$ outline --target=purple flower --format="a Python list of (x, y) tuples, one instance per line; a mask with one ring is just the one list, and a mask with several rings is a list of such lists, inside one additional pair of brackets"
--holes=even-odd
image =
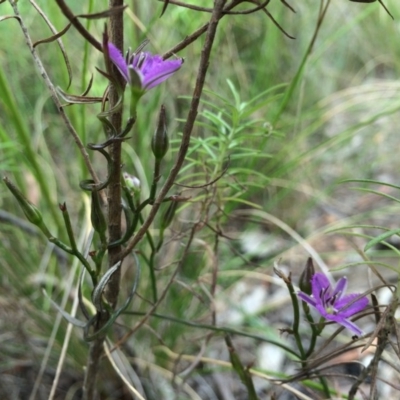
[(163, 60), (160, 55), (153, 55), (148, 52), (141, 52), (134, 54), (126, 60), (116, 46), (109, 42), (108, 47), (109, 57), (113, 63), (118, 69), (127, 82), (131, 84), (131, 72), (128, 70), (132, 69), (139, 77), (141, 85), (141, 89), (143, 92), (156, 86), (167, 79), (179, 69), (183, 63), (183, 59), (167, 60)]
[(315, 308), (325, 319), (339, 323), (359, 336), (363, 332), (352, 322), (348, 319), (353, 315), (363, 310), (368, 305), (368, 300), (365, 296), (357, 299), (358, 294), (344, 294), (347, 287), (347, 280), (344, 276), (339, 280), (334, 289), (331, 285), (327, 277), (322, 273), (315, 273), (311, 279), (312, 295), (310, 296), (303, 292), (298, 293), (299, 298)]

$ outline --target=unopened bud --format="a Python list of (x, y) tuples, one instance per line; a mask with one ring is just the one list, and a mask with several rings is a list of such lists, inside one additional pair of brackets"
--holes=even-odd
[(136, 177), (125, 172), (124, 171), (123, 176), (126, 186), (130, 191), (133, 195), (135, 195), (140, 194), (141, 190), (141, 185), (140, 180)]
[(178, 205), (178, 201), (171, 201), (170, 204), (167, 209), (161, 220), (161, 225), (160, 229), (163, 231), (170, 225), (175, 215), (176, 210)]
[(299, 287), (301, 291), (309, 295), (313, 294), (312, 293), (312, 287), (311, 282), (312, 278), (315, 273), (315, 270), (311, 256), (307, 261), (306, 265), (300, 277), (299, 282)]
[(99, 193), (97, 191), (93, 190), (91, 193), (91, 220), (94, 230), (100, 234), (100, 236), (104, 236), (104, 234), (107, 228), (107, 225), (105, 217), (102, 210), (102, 206), (101, 206)]
[(164, 105), (162, 105), (160, 110), (157, 128), (152, 138), (151, 146), (153, 153), (155, 157), (158, 161), (162, 160), (168, 150), (169, 146), (169, 141), (167, 132), (166, 121), (166, 113)]
[(42, 223), (42, 217), (41, 213), (36, 206), (33, 205), (22, 193), (6, 176), (3, 179), (8, 188), (12, 193), (18, 202), (22, 209), (25, 215), (29, 222), (33, 223), (35, 225), (40, 226)]

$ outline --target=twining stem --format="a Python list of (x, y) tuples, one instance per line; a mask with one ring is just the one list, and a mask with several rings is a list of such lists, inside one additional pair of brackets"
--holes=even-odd
[(317, 338), (320, 334), (322, 330), (322, 328), (317, 328), (316, 324), (310, 312), (310, 308), (309, 307), (304, 301), (303, 304), (303, 310), (310, 327), (312, 333), (308, 350), (306, 353), (305, 357), (307, 360), (312, 353), (313, 353), (316, 343)]
[[(95, 286), (97, 283), (97, 277), (95, 273), (92, 269), (88, 261), (87, 262), (87, 257), (84, 257), (77, 247), (76, 242), (74, 235), (70, 218), (66, 204), (65, 203), (58, 205), (62, 213), (66, 230), (70, 241), (71, 249), (70, 254), (72, 254), (80, 260), (83, 265), (90, 275), (93, 283)], [(61, 242), (55, 238), (49, 238), (49, 240), (56, 244), (60, 248)], [(65, 247), (62, 247), (65, 251)]]
[[(118, 241), (121, 237), (121, 216), (122, 212), (121, 201), (121, 141), (114, 141), (110, 147), (110, 154), (112, 165), (110, 176), (110, 182), (108, 188), (108, 230), (110, 243)], [(103, 354), (103, 343), (106, 335), (101, 335), (92, 341), (89, 352), (84, 384), (83, 389), (84, 395), (83, 400), (91, 400), (95, 398), (96, 379), (99, 368), (100, 361)], [(109, 20), (109, 27), (108, 36), (110, 41), (118, 48), (122, 51), (123, 47), (123, 12), (112, 15)], [(117, 304), (120, 282), (120, 267), (111, 277), (104, 292), (104, 297), (113, 310)], [(117, 264), (121, 259), (121, 247), (117, 245), (109, 248), (109, 255), (108, 264), (109, 268)], [(116, 132), (120, 132), (122, 127), (122, 106), (110, 116), (110, 121)], [(119, 102), (119, 96), (117, 88), (111, 83), (109, 89), (108, 97), (110, 110)], [(110, 317), (109, 313), (105, 312), (103, 313), (98, 313), (98, 319), (95, 328), (100, 330)], [(122, 0), (110, 0), (109, 3), (110, 8), (124, 5)], [(113, 65), (114, 71), (114, 76), (121, 76)], [(120, 82), (121, 88), (124, 82)]]
[[(196, 328), (197, 329), (202, 329), (215, 332), (220, 333), (230, 334), (239, 336), (248, 337), (263, 342), (272, 344), (280, 348), (293, 356), (298, 360), (298, 354), (294, 350), (282, 343), (278, 341), (273, 340), (261, 335), (259, 335), (229, 327), (219, 326), (201, 323), (190, 321), (186, 319), (180, 319), (172, 316), (160, 314), (153, 311), (149, 317), (173, 322), (174, 323), (180, 324)], [(148, 314), (140, 311), (125, 311), (123, 314), (127, 315), (140, 316), (144, 317)]]
[[(122, 141), (115, 141), (110, 147), (110, 155), (112, 160), (113, 168), (111, 175), (110, 184), (108, 188), (108, 208), (109, 242), (118, 241), (121, 237), (121, 215), (122, 213), (121, 200), (122, 191), (121, 186), (121, 151)], [(123, 51), (123, 13), (118, 13), (110, 16), (109, 31), (109, 40), (118, 48)], [(115, 273), (110, 280), (105, 293), (107, 301), (114, 307), (117, 301), (119, 289), (120, 273)], [(109, 249), (109, 269), (121, 259), (120, 254), (121, 250), (120, 246), (116, 246)], [(120, 132), (122, 127), (122, 107), (111, 115), (111, 122), (117, 132)], [(109, 103), (111, 109), (119, 102), (119, 94), (117, 88), (111, 84), (109, 90)], [(109, 7), (117, 7), (123, 5), (123, 0), (109, 0)], [(120, 76), (121, 79), (120, 86), (123, 86), (122, 78), (114, 65), (112, 65), (115, 76)]]

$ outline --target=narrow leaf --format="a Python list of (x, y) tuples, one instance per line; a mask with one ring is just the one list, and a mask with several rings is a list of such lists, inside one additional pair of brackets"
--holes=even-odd
[(56, 302), (52, 300), (45, 290), (43, 290), (44, 295), (48, 298), (51, 303), (62, 315), (67, 321), (75, 326), (82, 328), (83, 328), (87, 325), (86, 322), (81, 321), (76, 318), (72, 316), (59, 306)]
[(109, 269), (106, 272), (103, 276), (98, 284), (93, 291), (92, 296), (92, 301), (97, 311), (101, 312), (103, 310), (102, 303), (102, 295), (105, 288), (105, 287), (113, 274), (118, 270), (121, 265), (121, 261), (119, 261), (119, 262)]
[(33, 44), (33, 46), (34, 48), (40, 44), (46, 43), (50, 43), (56, 40), (61, 37), (68, 31), (72, 24), (70, 22), (64, 29), (57, 33), (53, 35), (48, 38), (37, 41)]
[(133, 298), (137, 288), (140, 276), (140, 265), (137, 256), (133, 253), (135, 258), (137, 267), (135, 279), (132, 287), (127, 299), (123, 305), (112, 314), (106, 324), (92, 335), (88, 335), (87, 329), (85, 332), (85, 336), (84, 337), (86, 341), (92, 341), (105, 333), (112, 325), (119, 316), (122, 313), (126, 310)]
[(87, 14), (80, 14), (75, 16), (75, 18), (94, 19), (108, 18), (109, 17), (122, 12), (128, 7), (127, 5), (123, 5), (121, 6), (117, 6), (97, 13)]
[[(64, 33), (68, 31), (70, 24), (59, 33), (58, 34), (56, 28), (52, 24), (47, 16), (35, 2), (34, 0), (30, 0), (30, 2), (48, 26), (52, 32), (55, 36), (52, 37), (50, 41), (56, 40), (62, 54), (67, 69), (68, 75), (68, 88), (71, 84), (72, 80), (72, 71), (68, 56), (63, 44), (61, 37)], [(41, 42), (37, 42), (33, 45), (35, 46)], [(47, 40), (49, 39), (44, 39)]]
[(366, 251), (385, 240), (391, 236), (400, 234), (400, 229), (394, 229), (383, 233), (371, 240), (365, 245), (364, 250), (365, 251)]

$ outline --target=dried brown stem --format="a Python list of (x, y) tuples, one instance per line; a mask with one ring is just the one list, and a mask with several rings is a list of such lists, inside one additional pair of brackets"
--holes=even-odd
[[(122, 141), (114, 141), (110, 148), (110, 155), (113, 166), (111, 169), (110, 182), (108, 189), (108, 229), (110, 242), (115, 242), (119, 240), (121, 236), (121, 150)], [(83, 400), (91, 400), (95, 398), (96, 379), (99, 368), (100, 361), (103, 354), (103, 343), (106, 335), (101, 335), (91, 343), (88, 359), (87, 367), (83, 389), (84, 393)], [(109, 40), (122, 51), (123, 47), (123, 13), (121, 8), (121, 12), (111, 15), (109, 22), (109, 28), (108, 32)], [(119, 293), (120, 281), (120, 268), (111, 276), (104, 293), (105, 298), (108, 303), (114, 309), (117, 303)], [(121, 250), (120, 246), (116, 246), (109, 249), (109, 256), (108, 263), (110, 269), (121, 260)], [(119, 95), (116, 87), (112, 84), (110, 84), (108, 95), (110, 110), (119, 102)], [(112, 114), (110, 118), (112, 124), (117, 132), (121, 132), (122, 122), (122, 106), (119, 110)], [(109, 314), (105, 312), (97, 314), (97, 324), (96, 329), (102, 328), (109, 318)], [(122, 7), (124, 0), (109, 0), (109, 8)], [(119, 76), (117, 70), (114, 70), (115, 76)], [(111, 68), (117, 69), (113, 65)]]
[(65, 16), (72, 24), (85, 39), (90, 43), (98, 50), (102, 53), (102, 48), (101, 43), (94, 38), (80, 22), (70, 9), (65, 3), (64, 0), (56, 0), (57, 3), (59, 7)]
[[(209, 26), (209, 22), (208, 22), (202, 26), (194, 32), (172, 48), (163, 55), (163, 59), (169, 58), (175, 54), (182, 50), (188, 46), (196, 40), (203, 34), (206, 32)], [(229, 4), (224, 8), (222, 13), (221, 18), (230, 10), (234, 8), (237, 4), (237, 1), (233, 1), (233, 2)], [(207, 9), (203, 9), (202, 11), (209, 10)], [(177, 3), (171, 3), (170, 1), (171, 5)]]
[[(193, 5), (194, 4), (189, 4), (174, 0), (169, 0), (168, 2), (168, 6), (170, 4), (185, 8), (197, 11), (204, 12), (208, 12), (210, 13), (214, 10), (211, 8), (204, 7)], [(165, 0), (157, 0), (164, 3), (165, 5)], [(164, 9), (165, 9), (166, 8), (164, 4)], [(165, 10), (162, 12), (164, 13), (166, 11)]]
[[(240, 15), (244, 15), (253, 13), (267, 6), (270, 2), (270, 0), (266, 0), (261, 4), (253, 8), (248, 10), (236, 11), (230, 11), (235, 7), (240, 4), (249, 1), (247, 0), (234, 0), (223, 10), (223, 14)], [(170, 0), (167, 4), (172, 4), (180, 7), (202, 12), (212, 13), (214, 8), (203, 7), (185, 3), (178, 1), (174, 0)], [(166, 0), (157, 0), (163, 2)], [(286, 7), (287, 6), (285, 2)]]

